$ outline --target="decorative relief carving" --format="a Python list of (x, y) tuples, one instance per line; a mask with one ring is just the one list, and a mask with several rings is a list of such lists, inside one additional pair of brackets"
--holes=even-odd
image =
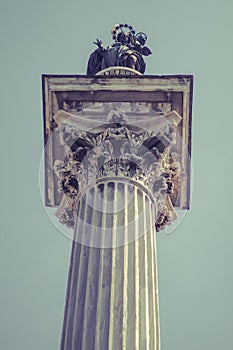
[[(58, 179), (51, 167), (56, 159), (64, 159), (65, 149), (64, 144), (60, 145), (60, 124), (56, 118), (59, 110), (73, 115), (73, 119), (76, 119), (76, 124), (79, 128), (80, 116), (88, 121), (106, 122), (106, 115), (108, 111), (113, 103), (121, 103), (120, 108), (127, 113), (130, 123), (137, 125), (142, 122), (147, 118), (156, 119), (158, 115), (165, 114), (175, 110), (179, 113), (182, 119), (177, 130), (177, 143), (171, 149), (172, 154), (176, 151), (175, 159), (180, 162), (182, 166), (182, 170), (177, 183), (171, 196), (172, 202), (177, 210), (188, 210), (190, 205), (190, 172), (191, 166), (190, 162), (191, 150), (191, 131), (192, 83), (193, 79), (192, 76), (148, 76), (130, 78), (126, 76), (124, 79), (107, 76), (97, 76), (93, 77), (77, 76), (57, 76), (43, 75), (43, 82), (44, 106), (44, 138), (46, 147), (44, 152), (45, 164), (45, 174), (44, 179), (45, 197), (45, 205), (52, 208), (60, 206), (62, 197), (57, 188), (57, 183)], [(142, 127), (146, 130), (150, 130), (150, 127)], [(126, 70), (128, 68), (121, 67)]]
[(105, 68), (97, 72), (96, 75), (116, 76), (121, 76), (119, 75), (128, 76), (141, 75), (141, 73), (132, 68), (125, 68), (125, 69), (119, 66), (120, 67), (111, 67)]
[(166, 225), (171, 223), (176, 217), (170, 197), (174, 190), (180, 169), (180, 165), (171, 155), (170, 149), (176, 140), (176, 126), (170, 123), (158, 128), (158, 130), (148, 131), (134, 125), (128, 124), (127, 116), (124, 111), (118, 110), (111, 110), (106, 117), (108, 123), (101, 126), (101, 130), (95, 131), (83, 131), (72, 125), (67, 121), (63, 122), (61, 132), (62, 139), (67, 151), (64, 161), (56, 160), (54, 164), (55, 173), (59, 178), (59, 189), (64, 195), (66, 199), (62, 204), (59, 213), (59, 218), (62, 223), (70, 227), (74, 226), (74, 213), (76, 212), (78, 203), (77, 199), (80, 192), (83, 193), (88, 186), (95, 184), (98, 179), (109, 177), (130, 178), (140, 183), (151, 191), (157, 204), (158, 215), (156, 225), (157, 231), (161, 230)]
[(83, 106), (83, 101), (72, 100), (70, 101), (63, 101), (63, 109), (68, 112), (78, 112), (82, 110)]

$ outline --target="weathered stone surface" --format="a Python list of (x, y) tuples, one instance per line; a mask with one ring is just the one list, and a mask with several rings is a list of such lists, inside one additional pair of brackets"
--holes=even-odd
[[(191, 123), (192, 101), (192, 76), (179, 75), (175, 76), (102, 76), (89, 77), (85, 76), (65, 76), (43, 75), (44, 111), (45, 159), (45, 201), (47, 206), (57, 207), (61, 202), (62, 196), (58, 191), (58, 179), (54, 173), (53, 164), (56, 159), (64, 159), (65, 155), (65, 151), (64, 146), (60, 145), (60, 131), (53, 117), (61, 110), (73, 114), (78, 126), (82, 118), (90, 119), (90, 114), (93, 121), (95, 120), (99, 123), (98, 117), (104, 112), (106, 106), (112, 103), (121, 103), (128, 116), (137, 125), (138, 121), (150, 112), (151, 117), (154, 118), (159, 115), (167, 114), (170, 110), (175, 110), (182, 118), (177, 130), (179, 136), (173, 150), (177, 155), (182, 166), (182, 181), (179, 182), (177, 190), (177, 197), (175, 205), (176, 209), (188, 209), (190, 204), (190, 163), (189, 159), (191, 154)], [(96, 113), (93, 111), (96, 107)]]
[[(155, 209), (154, 204), (148, 195), (136, 187), (123, 182), (115, 188), (113, 183), (108, 182), (102, 187), (98, 186), (89, 190), (82, 199), (79, 213), (80, 217), (76, 230), (76, 234), (80, 234), (84, 228), (83, 222), (87, 221), (89, 225), (89, 232), (90, 246), (74, 242), (72, 252), (62, 337), (61, 350), (92, 349), (100, 350), (105, 349), (135, 349), (160, 350), (158, 302), (157, 274), (154, 219), (152, 215)], [(103, 198), (107, 197), (111, 205), (121, 204), (115, 197), (121, 197), (126, 203), (130, 196), (130, 202), (125, 205), (123, 211), (115, 212), (108, 218), (104, 210), (100, 216), (94, 208), (90, 211), (87, 207), (87, 203), (92, 204), (97, 200), (98, 191), (102, 192)], [(109, 229), (102, 237), (101, 245), (110, 233), (113, 248), (97, 248), (91, 247), (91, 241), (95, 239), (96, 228), (98, 224)], [(116, 247), (114, 246), (118, 233), (117, 229), (122, 223), (124, 227), (123, 238), (126, 244)], [(98, 210), (104, 207), (104, 202), (98, 201)], [(131, 242), (129, 242), (129, 229), (131, 229)], [(140, 230), (146, 230), (142, 236)], [(97, 216), (101, 219), (96, 222)]]
[(43, 76), (46, 155), (46, 205), (58, 207), (56, 214), (62, 223), (74, 229), (74, 239), (71, 259), (61, 345), (61, 350), (101, 350), (114, 349), (159, 350), (160, 346), (155, 233), (169, 224), (176, 218), (175, 208), (187, 209), (189, 205), (190, 164), (188, 160), (191, 150), (191, 126), (192, 76), (148, 77), (138, 75), (132, 76), (134, 70), (128, 70), (129, 75), (121, 76), (122, 68), (116, 67), (99, 72), (99, 76), (92, 77), (74, 76), (59, 77), (55, 76)]

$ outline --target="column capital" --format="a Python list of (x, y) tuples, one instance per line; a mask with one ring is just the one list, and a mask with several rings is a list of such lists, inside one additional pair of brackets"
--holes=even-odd
[(102, 121), (82, 118), (76, 116), (61, 110), (53, 117), (60, 128), (61, 141), (67, 151), (64, 160), (56, 160), (54, 164), (55, 172), (59, 179), (59, 190), (64, 193), (62, 202), (56, 214), (62, 223), (70, 227), (74, 227), (74, 219), (79, 199), (86, 190), (102, 179), (118, 178), (132, 179), (146, 188), (157, 203), (156, 229), (158, 231), (175, 219), (176, 215), (171, 200), (171, 196), (177, 184), (177, 179), (180, 169), (180, 164), (172, 156), (170, 150), (176, 139), (176, 128), (181, 118), (175, 111), (153, 118), (146, 118), (135, 123), (130, 122), (124, 110), (111, 109), (107, 112), (105, 117)]

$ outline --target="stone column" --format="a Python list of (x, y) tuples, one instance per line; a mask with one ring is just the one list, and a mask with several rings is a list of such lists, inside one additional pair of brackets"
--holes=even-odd
[[(175, 164), (168, 155), (174, 136), (174, 129), (163, 124), (153, 132), (131, 126), (117, 119), (113, 111), (109, 123), (98, 128), (98, 132), (84, 132), (69, 126), (69, 133), (63, 124), (62, 131), (70, 150), (64, 162), (57, 162), (55, 166), (66, 198), (57, 213), (64, 224), (64, 212), (66, 220), (74, 223), (74, 237), (69, 274), (61, 346), (61, 350), (145, 350), (160, 350), (156, 243), (156, 229), (173, 220), (175, 215), (169, 195), (175, 175)], [(164, 161), (168, 156), (169, 162)]]
[[(84, 240), (85, 244), (74, 242), (72, 252), (67, 293), (61, 350), (90, 349), (159, 349), (159, 336), (157, 274), (154, 217), (155, 208), (153, 201), (148, 194), (147, 190), (121, 179), (113, 181), (109, 179), (89, 189), (80, 200), (76, 230), (80, 240)], [(92, 246), (93, 244), (103, 246), (98, 248)], [(126, 242), (120, 246), (121, 240)], [(100, 242), (95, 241), (97, 236)], [(124, 200), (126, 205), (122, 206)]]

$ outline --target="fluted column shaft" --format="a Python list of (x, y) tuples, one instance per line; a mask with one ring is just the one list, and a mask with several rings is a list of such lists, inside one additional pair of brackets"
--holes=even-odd
[(61, 346), (61, 350), (156, 350), (160, 350), (157, 274), (155, 225), (154, 224), (155, 207), (152, 198), (146, 189), (134, 183), (121, 179), (115, 181), (108, 179), (91, 187), (80, 197), (75, 232), (75, 239), (73, 243), (67, 291)]

